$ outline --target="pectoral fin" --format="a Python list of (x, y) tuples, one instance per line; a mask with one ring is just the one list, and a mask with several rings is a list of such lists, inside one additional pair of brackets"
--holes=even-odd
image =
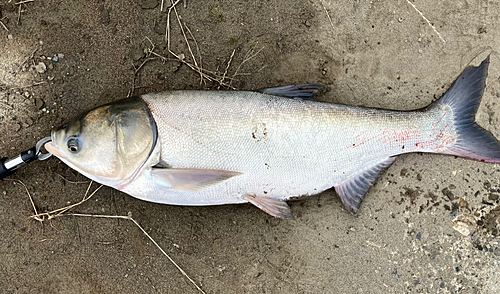
[(262, 196), (245, 195), (242, 198), (248, 201), (262, 210), (271, 215), (278, 218), (289, 219), (294, 219), (289, 207), (285, 201), (283, 200)]
[(177, 190), (192, 191), (198, 191), (207, 187), (217, 184), (242, 173), (230, 171), (216, 170), (192, 169), (183, 169), (161, 168), (153, 168), (151, 171), (151, 176), (155, 184)]

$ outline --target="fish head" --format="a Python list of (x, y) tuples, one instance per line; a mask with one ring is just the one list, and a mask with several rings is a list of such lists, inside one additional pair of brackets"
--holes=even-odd
[(157, 140), (157, 130), (156, 125), (147, 105), (139, 98), (129, 98), (98, 107), (83, 114), (56, 130), (53, 130), (51, 136), (52, 140), (44, 145), (46, 150), (59, 158), (73, 169), (98, 182), (119, 189), (134, 179), (151, 155)]

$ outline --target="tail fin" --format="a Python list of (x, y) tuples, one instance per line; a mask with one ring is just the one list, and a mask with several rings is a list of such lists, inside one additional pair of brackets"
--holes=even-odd
[(473, 67), (466, 70), (460, 75), (450, 88), (440, 99), (433, 103), (433, 105), (438, 103), (448, 105), (452, 108), (454, 117), (454, 125), (458, 137), (456, 143), (445, 151), (443, 153), (469, 158), (484, 162), (500, 163), (500, 142), (490, 133), (475, 123), (475, 115), (478, 109), (484, 91), (490, 57), (489, 56), (477, 67)]

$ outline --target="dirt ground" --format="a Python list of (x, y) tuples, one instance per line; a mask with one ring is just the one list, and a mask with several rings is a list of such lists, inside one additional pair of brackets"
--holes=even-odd
[[(165, 38), (168, 5), (160, 12), (161, 0), (123, 1), (100, 0), (84, 1), (38, 0), (16, 5), (17, 1), (0, 0), (0, 156), (13, 156), (31, 147), (65, 121), (94, 106), (126, 97), (134, 86), (134, 94), (175, 89), (247, 89), (297, 83), (323, 83), (330, 89), (317, 100), (346, 104), (406, 110), (421, 108), (440, 97), (468, 64), (476, 65), (493, 51), (485, 95), (476, 119), (499, 138), (500, 59), (495, 50), (500, 46), (500, 3), (492, 1), (413, 1), (430, 24), (405, 0), (393, 1), (274, 0), (262, 1), (234, 0), (181, 1), (177, 6), (196, 60), (219, 81), (200, 83), (200, 75), (168, 54)], [(333, 190), (289, 204), (296, 220), (274, 219), (251, 205), (230, 205), (210, 207), (180, 207), (143, 202), (104, 186), (91, 200), (75, 208), (73, 212), (112, 215), (132, 215), (206, 293), (498, 293), (500, 285), (499, 264), (500, 166), (442, 155), (412, 154), (399, 157), (370, 190), (357, 217), (347, 213)], [(0, 184), (0, 288), (2, 293), (199, 293), (130, 220), (60, 217), (41, 223), (29, 217), (35, 213), (22, 184), (4, 180)], [(10, 178), (24, 182), (39, 212), (49, 211), (81, 200), (89, 184), (86, 179), (55, 158), (25, 166)], [(174, 13), (172, 11), (171, 50), (193, 62)], [(150, 51), (169, 59), (164, 61)]]

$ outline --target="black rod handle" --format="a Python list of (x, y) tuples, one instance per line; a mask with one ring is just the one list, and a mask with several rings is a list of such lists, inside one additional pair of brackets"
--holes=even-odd
[(0, 158), (0, 180), (8, 176), (12, 175), (15, 171), (20, 165), (34, 161), (37, 157), (36, 150), (36, 146), (23, 152), (19, 155), (15, 157), (10, 159), (6, 158)]

